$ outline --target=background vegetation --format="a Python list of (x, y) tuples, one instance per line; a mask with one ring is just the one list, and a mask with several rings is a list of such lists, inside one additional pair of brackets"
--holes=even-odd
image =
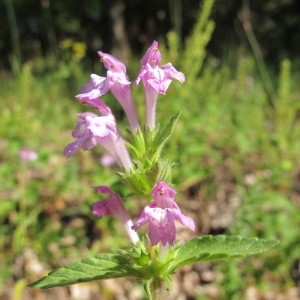
[[(35, 280), (49, 270), (85, 256), (125, 247), (129, 242), (115, 233), (123, 230), (112, 219), (92, 217), (90, 206), (99, 196), (93, 193), (91, 186), (105, 184), (124, 195), (126, 191), (109, 169), (98, 165), (101, 149), (80, 153), (68, 161), (62, 155), (62, 150), (72, 140), (70, 133), (75, 125), (75, 113), (83, 111), (82, 106), (73, 99), (87, 81), (91, 72), (104, 75), (95, 52), (100, 49), (111, 52), (127, 62), (129, 76), (133, 80), (138, 72), (140, 56), (153, 39), (159, 39), (165, 63), (170, 61), (187, 76), (185, 85), (174, 82), (167, 95), (158, 100), (158, 120), (162, 121), (180, 109), (183, 113), (167, 148), (170, 160), (178, 162), (174, 169), (173, 181), (179, 192), (178, 200), (186, 212), (197, 222), (198, 234), (236, 234), (248, 237), (272, 238), (281, 240), (280, 246), (266, 254), (250, 259), (196, 266), (176, 274), (173, 299), (225, 299), (297, 299), (299, 284), (300, 169), (299, 164), (300, 129), (299, 124), (299, 29), (298, 1), (289, 0), (265, 1), (214, 1), (178, 1), (86, 1), (80, 5), (74, 5), (74, 1), (6, 0), (0, 3), (1, 68), (0, 135), (0, 250), (4, 258), (0, 260), (0, 299), (53, 299), (99, 299), (99, 293), (106, 299), (135, 298), (131, 293), (135, 288), (132, 282), (121, 284), (122, 290), (108, 285), (82, 286), (78, 297), (73, 287), (41, 292), (25, 288), (26, 283)], [(20, 161), (19, 152), (22, 147), (35, 150), (39, 156), (37, 161)], [(109, 95), (104, 98), (119, 118), (124, 115), (116, 102)], [(143, 92), (140, 87), (134, 90), (140, 117), (144, 113), (142, 108)], [(135, 215), (139, 211), (128, 201), (127, 205)], [(189, 238), (188, 233), (182, 232), (180, 238)]]

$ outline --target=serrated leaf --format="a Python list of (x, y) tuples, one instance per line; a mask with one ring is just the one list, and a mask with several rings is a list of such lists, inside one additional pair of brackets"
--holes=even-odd
[(70, 263), (63, 267), (51, 272), (46, 276), (28, 285), (30, 287), (45, 289), (60, 286), (64, 286), (82, 282), (86, 282), (95, 280), (116, 278), (134, 276), (138, 277), (138, 271), (133, 269), (132, 263), (124, 256), (117, 254), (108, 254), (100, 254), (95, 257), (83, 259), (82, 261)]
[(179, 267), (189, 264), (225, 258), (240, 258), (260, 253), (269, 250), (280, 242), (273, 240), (267, 240), (255, 238), (244, 238), (237, 236), (231, 236), (227, 237), (223, 235), (218, 236), (204, 236), (195, 238), (187, 242), (176, 251), (174, 255), (174, 259), (171, 263), (169, 269), (170, 273)]

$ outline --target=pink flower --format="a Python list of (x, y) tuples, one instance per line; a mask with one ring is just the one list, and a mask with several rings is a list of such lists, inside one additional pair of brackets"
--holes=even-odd
[(113, 56), (109, 54), (104, 53), (100, 51), (97, 52), (101, 58), (101, 62), (103, 62), (104, 66), (107, 70), (107, 79), (109, 83), (109, 88), (113, 94), (119, 102), (123, 108), (128, 118), (132, 132), (136, 132), (139, 127), (139, 125), (135, 108), (130, 88), (131, 83), (128, 79), (126, 73), (126, 68), (124, 64)]
[(135, 231), (132, 230), (132, 222), (127, 211), (118, 194), (114, 193), (109, 187), (103, 186), (98, 186), (94, 189), (104, 194), (109, 194), (108, 198), (93, 203), (93, 214), (97, 215), (98, 217), (103, 216), (111, 216), (115, 217), (121, 221), (131, 240), (134, 244), (138, 242), (139, 238)]
[(77, 121), (77, 125), (71, 135), (77, 140), (67, 146), (64, 151), (64, 155), (68, 158), (74, 154), (80, 149), (87, 150), (99, 144), (107, 150), (113, 157), (116, 162), (128, 172), (129, 172), (132, 167), (132, 163), (130, 159), (129, 154), (124, 141), (117, 128), (115, 120), (110, 110), (101, 100), (97, 100), (97, 102), (93, 102), (100, 112), (102, 111), (105, 115), (99, 116), (89, 112), (78, 114), (79, 118)]
[(185, 82), (185, 78), (184, 74), (178, 71), (173, 67), (171, 63), (159, 67), (161, 60), (161, 56), (160, 52), (158, 48), (158, 42), (154, 41), (144, 56), (141, 61), (142, 66), (135, 82), (136, 86), (142, 80), (145, 89), (146, 101), (146, 113), (147, 123), (151, 128), (155, 128), (155, 122), (156, 106), (157, 98), (158, 94), (165, 94), (168, 88), (172, 81), (173, 77), (181, 82)]
[(100, 97), (105, 94), (110, 90), (119, 102), (124, 109), (129, 121), (132, 132), (136, 132), (139, 127), (139, 125), (133, 100), (130, 88), (131, 83), (128, 79), (126, 73), (126, 68), (124, 64), (117, 59), (111, 55), (99, 51), (98, 53), (101, 58), (101, 62), (103, 62), (104, 66), (107, 70), (107, 77), (102, 77), (95, 74), (91, 74), (91, 80), (87, 84), (83, 86), (81, 93), (75, 97), (87, 104), (92, 106), (93, 102)]
[(38, 155), (34, 150), (23, 147), (19, 149), (19, 157), (22, 162), (32, 161), (36, 161), (38, 159)]
[(164, 182), (159, 181), (153, 189), (151, 193), (154, 199), (155, 200), (145, 207), (136, 223), (131, 228), (135, 230), (148, 223), (148, 234), (151, 244), (156, 246), (160, 241), (164, 247), (167, 243), (173, 246), (176, 238), (176, 229), (174, 220), (176, 219), (183, 225), (188, 227), (194, 231), (195, 227), (194, 221), (190, 218), (183, 215), (180, 209), (174, 200), (177, 191), (174, 190)]

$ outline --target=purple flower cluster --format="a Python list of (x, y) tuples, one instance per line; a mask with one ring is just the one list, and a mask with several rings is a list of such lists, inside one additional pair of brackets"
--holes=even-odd
[(167, 244), (174, 245), (176, 235), (175, 218), (183, 225), (188, 227), (194, 231), (195, 227), (194, 221), (190, 218), (183, 215), (180, 209), (174, 200), (176, 193), (170, 186), (163, 182), (159, 181), (152, 190), (151, 194), (154, 200), (144, 208), (136, 223), (132, 225), (132, 221), (130, 220), (129, 215), (124, 206), (119, 195), (111, 191), (108, 187), (102, 186), (95, 188), (101, 192), (110, 194), (110, 198), (99, 201), (93, 204), (93, 213), (98, 216), (113, 216), (119, 219), (123, 224), (132, 242), (135, 243), (139, 240), (135, 232), (137, 230), (144, 225), (148, 225), (148, 235), (152, 245), (157, 245), (160, 241), (163, 246)]
[[(108, 151), (111, 160), (117, 164), (128, 174), (134, 173), (134, 166), (123, 138), (118, 129), (116, 121), (109, 107), (99, 98), (110, 91), (118, 101), (126, 113), (132, 133), (136, 135), (140, 128), (130, 87), (131, 83), (128, 79), (125, 65), (113, 56), (99, 51), (98, 53), (104, 66), (107, 70), (107, 77), (102, 77), (92, 73), (91, 79), (82, 89), (81, 93), (76, 96), (80, 101), (94, 109), (98, 114), (87, 112), (78, 114), (77, 127), (73, 130), (72, 135), (76, 140), (65, 148), (64, 154), (68, 159), (79, 150), (89, 150), (98, 144)], [(97, 191), (110, 196), (93, 204), (93, 213), (98, 216), (114, 216), (120, 220), (133, 243), (137, 243), (139, 239), (136, 232), (142, 225), (148, 225), (148, 235), (152, 246), (160, 243), (165, 246), (167, 244), (174, 245), (176, 235), (175, 218), (183, 225), (195, 231), (195, 225), (192, 219), (183, 215), (175, 201), (176, 191), (160, 180), (153, 188), (151, 194), (154, 200), (144, 208), (135, 225), (131, 220), (127, 211), (119, 195), (113, 192), (110, 188), (103, 186), (94, 187)], [(170, 62), (160, 67), (161, 55), (155, 40), (141, 61), (141, 68), (136, 80), (134, 82), (136, 86), (141, 80), (145, 90), (146, 118), (146, 124), (152, 131), (156, 125), (156, 105), (158, 94), (165, 94), (173, 78), (183, 83), (185, 79), (183, 74), (175, 69)]]

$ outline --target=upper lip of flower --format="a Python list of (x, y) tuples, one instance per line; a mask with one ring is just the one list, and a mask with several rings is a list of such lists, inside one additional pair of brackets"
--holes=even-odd
[(158, 43), (157, 41), (153, 41), (152, 45), (149, 47), (146, 53), (142, 59), (141, 60), (141, 65), (144, 66), (148, 63), (153, 67), (159, 65), (161, 61), (161, 56), (160, 52), (158, 48)]
[(101, 58), (101, 60), (100, 60), (104, 65), (107, 70), (110, 70), (114, 72), (126, 73), (126, 68), (124, 64), (119, 60), (110, 54), (104, 53), (102, 51), (98, 51), (98, 54)]

